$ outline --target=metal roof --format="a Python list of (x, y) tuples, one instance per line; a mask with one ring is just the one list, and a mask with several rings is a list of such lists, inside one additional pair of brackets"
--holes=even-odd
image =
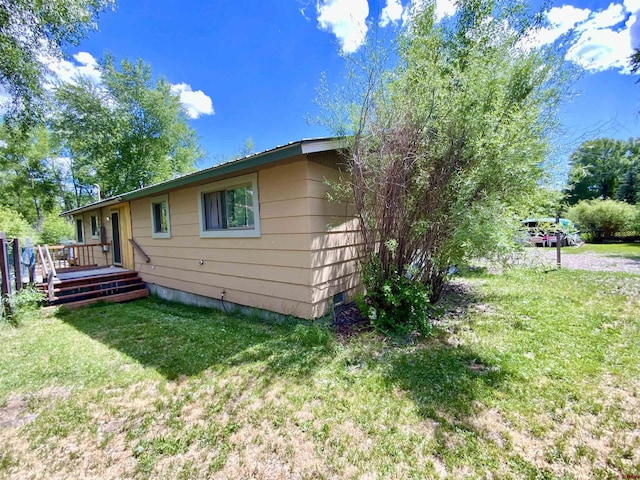
[(280, 146), (241, 158), (227, 162), (205, 169), (146, 187), (118, 195), (61, 213), (60, 216), (65, 216), (83, 212), (155, 194), (205, 180), (210, 180), (217, 177), (247, 169), (254, 168), (280, 160), (304, 154), (335, 150), (344, 147), (345, 143), (343, 137), (323, 137), (325, 138), (305, 139)]

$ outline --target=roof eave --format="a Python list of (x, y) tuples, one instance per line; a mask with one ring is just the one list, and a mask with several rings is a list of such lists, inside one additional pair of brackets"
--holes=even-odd
[(63, 212), (59, 216), (67, 216), (119, 203), (160, 193), (187, 185), (238, 172), (244, 170), (258, 167), (281, 160), (304, 154), (308, 154), (337, 149), (344, 148), (344, 140), (338, 136), (330, 138), (312, 139), (303, 140), (243, 158), (169, 180), (147, 187), (129, 192), (81, 207)]

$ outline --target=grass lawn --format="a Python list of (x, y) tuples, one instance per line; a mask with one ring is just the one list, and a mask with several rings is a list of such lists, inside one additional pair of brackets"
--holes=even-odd
[(42, 315), (25, 321), (19, 328), (0, 326), (0, 478), (348, 478), (576, 478), (637, 478), (640, 468), (640, 276), (565, 270), (545, 273), (519, 270), (500, 276), (474, 276), (459, 280), (459, 287), (471, 294), (450, 299), (450, 312), (437, 322), (434, 337), (398, 345), (372, 335), (340, 342), (322, 328), (290, 324), (280, 325), (147, 299), (120, 305), (100, 305), (70, 313)]
[(635, 258), (640, 260), (640, 243), (629, 243), (607, 244), (590, 244), (586, 243), (580, 247), (570, 247), (561, 249), (563, 254), (595, 253), (610, 256)]

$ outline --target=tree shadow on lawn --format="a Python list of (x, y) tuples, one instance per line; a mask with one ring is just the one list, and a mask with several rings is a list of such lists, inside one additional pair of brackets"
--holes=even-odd
[(316, 328), (307, 326), (293, 320), (282, 322), (252, 319), (237, 315), (227, 315), (211, 309), (194, 307), (152, 299), (146, 299), (122, 304), (100, 304), (74, 311), (62, 311), (57, 314), (59, 318), (79, 331), (100, 342), (125, 354), (143, 365), (154, 369), (169, 380), (175, 380), (182, 376), (193, 376), (210, 368), (226, 368), (242, 364), (263, 362), (267, 375), (288, 375), (294, 377), (307, 377), (330, 353), (324, 348), (312, 348), (299, 342), (295, 334), (301, 330)]
[(463, 420), (476, 413), (479, 408), (478, 402), (483, 400), (501, 388), (510, 375), (498, 366), (493, 365), (478, 353), (464, 346), (451, 346), (440, 340), (433, 340), (410, 352), (398, 354), (389, 359), (385, 374), (385, 378), (389, 385), (407, 392), (416, 405), (421, 416), (437, 420)]
[[(474, 414), (479, 408), (478, 401), (485, 399), (501, 389), (509, 378), (516, 376), (514, 372), (509, 372), (489, 359), (481, 352), (455, 341), (455, 331), (468, 321), (467, 312), (472, 305), (482, 303), (483, 299), (479, 297), (465, 283), (453, 282), (447, 286), (442, 299), (439, 303), (439, 316), (434, 322), (434, 336), (413, 348), (391, 354), (385, 369), (385, 379), (392, 386), (407, 392), (415, 403), (422, 417), (443, 420), (447, 417), (462, 420)], [(472, 273), (475, 277), (484, 275), (484, 270)]]

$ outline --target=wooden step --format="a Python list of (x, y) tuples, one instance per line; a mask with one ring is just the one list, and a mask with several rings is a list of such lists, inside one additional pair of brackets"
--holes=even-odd
[(122, 292), (123, 290), (130, 291), (146, 289), (146, 285), (140, 280), (136, 283), (102, 289), (87, 290), (77, 293), (58, 296), (54, 296), (53, 303), (61, 305), (67, 303), (68, 300), (83, 298), (105, 298), (114, 295), (114, 292)]
[(125, 284), (130, 283), (139, 282), (142, 280), (137, 276), (129, 276), (129, 277), (96, 283), (86, 283), (73, 286), (69, 286), (65, 283), (56, 284), (54, 288), (54, 294), (57, 294), (77, 290), (82, 288), (86, 288), (99, 289), (96, 287), (102, 287), (110, 285), (114, 286), (121, 286), (121, 284)]
[[(137, 271), (126, 271), (88, 277), (71, 279), (60, 280), (56, 283), (56, 287), (60, 287), (60, 288), (94, 283), (106, 281), (114, 281), (118, 279), (124, 279), (138, 276)], [(42, 283), (38, 285), (46, 290), (48, 287), (46, 283)]]
[(146, 288), (138, 290), (108, 296), (92, 298), (69, 303), (60, 304), (58, 306), (73, 310), (102, 301), (112, 303), (118, 303), (141, 298), (148, 297), (150, 291)]

